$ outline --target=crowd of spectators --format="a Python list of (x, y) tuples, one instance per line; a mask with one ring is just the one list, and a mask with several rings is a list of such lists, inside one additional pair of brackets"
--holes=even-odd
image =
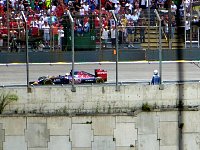
[[(99, 28), (102, 32), (102, 36), (100, 36), (105, 43), (111, 36), (111, 30), (112, 32), (112, 41), (115, 42), (115, 35), (113, 31), (114, 30), (115, 22), (112, 16), (111, 10), (116, 14), (119, 20), (118, 24), (120, 33), (119, 36), (119, 43), (126, 41), (129, 45), (129, 47), (133, 47), (133, 42), (136, 41), (145, 42), (145, 28), (148, 15), (147, 16), (149, 6), (151, 10), (158, 9), (161, 13), (162, 23), (166, 36), (169, 32), (168, 24), (169, 20), (168, 11), (171, 6), (172, 13), (171, 21), (172, 31), (172, 39), (176, 24), (176, 16), (178, 15), (183, 17), (184, 8), (182, 4), (186, 4), (187, 11), (191, 0), (173, 1), (169, 7), (169, 0), (101, 0), (101, 2), (98, 0), (77, 0), (73, 1), (67, 0), (0, 0), (0, 46), (3, 46), (2, 41), (3, 37), (7, 37), (9, 32), (9, 42), (14, 46), (13, 42), (16, 39), (24, 40), (25, 36), (25, 24), (20, 11), (24, 11), (27, 21), (29, 32), (29, 36), (32, 38), (43, 37), (38, 45), (42, 43), (45, 46), (50, 46), (50, 41), (51, 37), (55, 38), (59, 47), (62, 45), (61, 39), (64, 35), (63, 23), (63, 16), (66, 15), (66, 11), (69, 10), (73, 16), (77, 15), (82, 17), (75, 18), (75, 33), (79, 36), (84, 36), (84, 33), (90, 32), (91, 27), (91, 23), (95, 23), (93, 28)], [(95, 16), (92, 21), (91, 20), (90, 15), (94, 15)], [(151, 14), (153, 16), (152, 20), (155, 20), (155, 16)]]

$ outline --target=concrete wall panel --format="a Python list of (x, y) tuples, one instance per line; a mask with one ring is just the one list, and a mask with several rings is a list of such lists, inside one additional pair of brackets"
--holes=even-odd
[(69, 131), (71, 128), (71, 118), (61, 117), (49, 117), (51, 118), (47, 118), (47, 128), (49, 129), (50, 133), (50, 135), (69, 135)]
[(138, 149), (141, 150), (159, 150), (159, 141), (157, 139), (157, 135), (155, 134), (146, 134), (144, 135), (138, 135)]
[(184, 145), (182, 145), (184, 149), (185, 150), (199, 150), (200, 148), (200, 134), (198, 133), (185, 133), (187, 134), (183, 134)]
[(94, 136), (94, 142), (92, 144), (92, 150), (115, 150), (115, 141), (113, 141), (113, 136)]
[(160, 122), (160, 127), (158, 129), (158, 139), (160, 139), (160, 145), (163, 146), (174, 146), (178, 145), (178, 122)]
[[(111, 136), (113, 135), (113, 131), (115, 127), (115, 117), (109, 116), (105, 118), (106, 117), (100, 116), (98, 117), (92, 118), (92, 128), (94, 131), (94, 135), (97, 136)], [(102, 130), (103, 129), (105, 130)]]
[(116, 129), (114, 131), (114, 137), (116, 141), (116, 146), (131, 146), (131, 145), (135, 146), (135, 142), (137, 139), (137, 129), (135, 129), (135, 123), (117, 123), (116, 125)]
[(91, 143), (93, 140), (93, 131), (91, 129), (91, 124), (72, 124), (72, 130), (70, 130), (70, 137), (71, 137), (70, 139), (72, 143), (72, 148), (76, 148), (80, 147), (85, 148), (91, 148), (92, 143)]
[(158, 122), (158, 116), (157, 118), (156, 113), (152, 113), (150, 114), (146, 112), (143, 112), (139, 114), (137, 118), (138, 119), (137, 122), (136, 127), (138, 130), (138, 134), (153, 134), (157, 133), (157, 129), (159, 125)]
[(11, 119), (8, 117), (3, 117), (5, 118), (0, 118), (4, 120), (3, 122), (4, 122), (5, 135), (10, 135), (14, 136), (16, 135), (21, 136), (19, 135), (24, 136), (24, 131), (26, 128), (26, 118), (24, 117), (12, 117), (12, 119)]
[(184, 131), (186, 133), (195, 132), (193, 133), (200, 132), (200, 114), (199, 112), (191, 111), (186, 113), (185, 111), (182, 116), (182, 117), (184, 124), (183, 132)]
[(48, 144), (48, 150), (71, 150), (71, 142), (69, 142), (69, 136), (50, 136), (50, 142)]
[[(27, 120), (27, 130), (25, 132), (26, 139), (28, 143), (28, 147), (31, 148), (39, 147), (40, 148), (47, 148), (48, 143), (49, 139), (49, 130), (47, 128), (47, 124), (45, 119), (41, 118), (31, 118)], [(42, 123), (43, 122), (45, 123)]]
[(25, 137), (23, 136), (5, 136), (5, 142), (3, 144), (3, 150), (27, 150), (27, 143), (25, 141)]

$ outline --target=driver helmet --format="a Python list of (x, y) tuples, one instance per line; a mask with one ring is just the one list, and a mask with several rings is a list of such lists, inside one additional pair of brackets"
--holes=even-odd
[(157, 75), (158, 74), (158, 70), (154, 70), (154, 75)]

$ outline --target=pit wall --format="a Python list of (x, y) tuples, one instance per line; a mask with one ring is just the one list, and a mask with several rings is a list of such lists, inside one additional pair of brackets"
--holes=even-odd
[[(3, 114), (0, 117), (0, 150), (92, 150), (179, 150), (199, 150), (200, 144), (200, 113), (199, 109), (200, 95), (200, 83), (188, 84), (183, 85), (177, 84), (166, 84), (161, 91), (158, 86), (137, 84), (129, 85), (120, 85), (119, 91), (116, 91), (116, 87), (113, 85), (76, 86), (76, 92), (72, 92), (70, 86), (56, 87), (31, 87), (31, 91), (24, 87), (12, 88), (5, 87), (0, 89), (0, 93), (10, 93), (15, 94), (19, 97), (18, 101), (11, 104), (6, 107)], [(152, 108), (147, 112), (141, 107), (148, 103), (147, 108)], [(184, 107), (179, 107), (178, 102), (184, 103)]]

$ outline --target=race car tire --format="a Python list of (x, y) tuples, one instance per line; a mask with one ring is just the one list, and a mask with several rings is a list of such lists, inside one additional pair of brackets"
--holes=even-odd
[(42, 76), (37, 79), (39, 80), (44, 80), (48, 77), (44, 76)]
[(50, 79), (45, 79), (44, 81), (44, 85), (53, 85), (53, 81)]
[(102, 78), (98, 78), (97, 80), (96, 78), (96, 83), (104, 83), (104, 80)]

